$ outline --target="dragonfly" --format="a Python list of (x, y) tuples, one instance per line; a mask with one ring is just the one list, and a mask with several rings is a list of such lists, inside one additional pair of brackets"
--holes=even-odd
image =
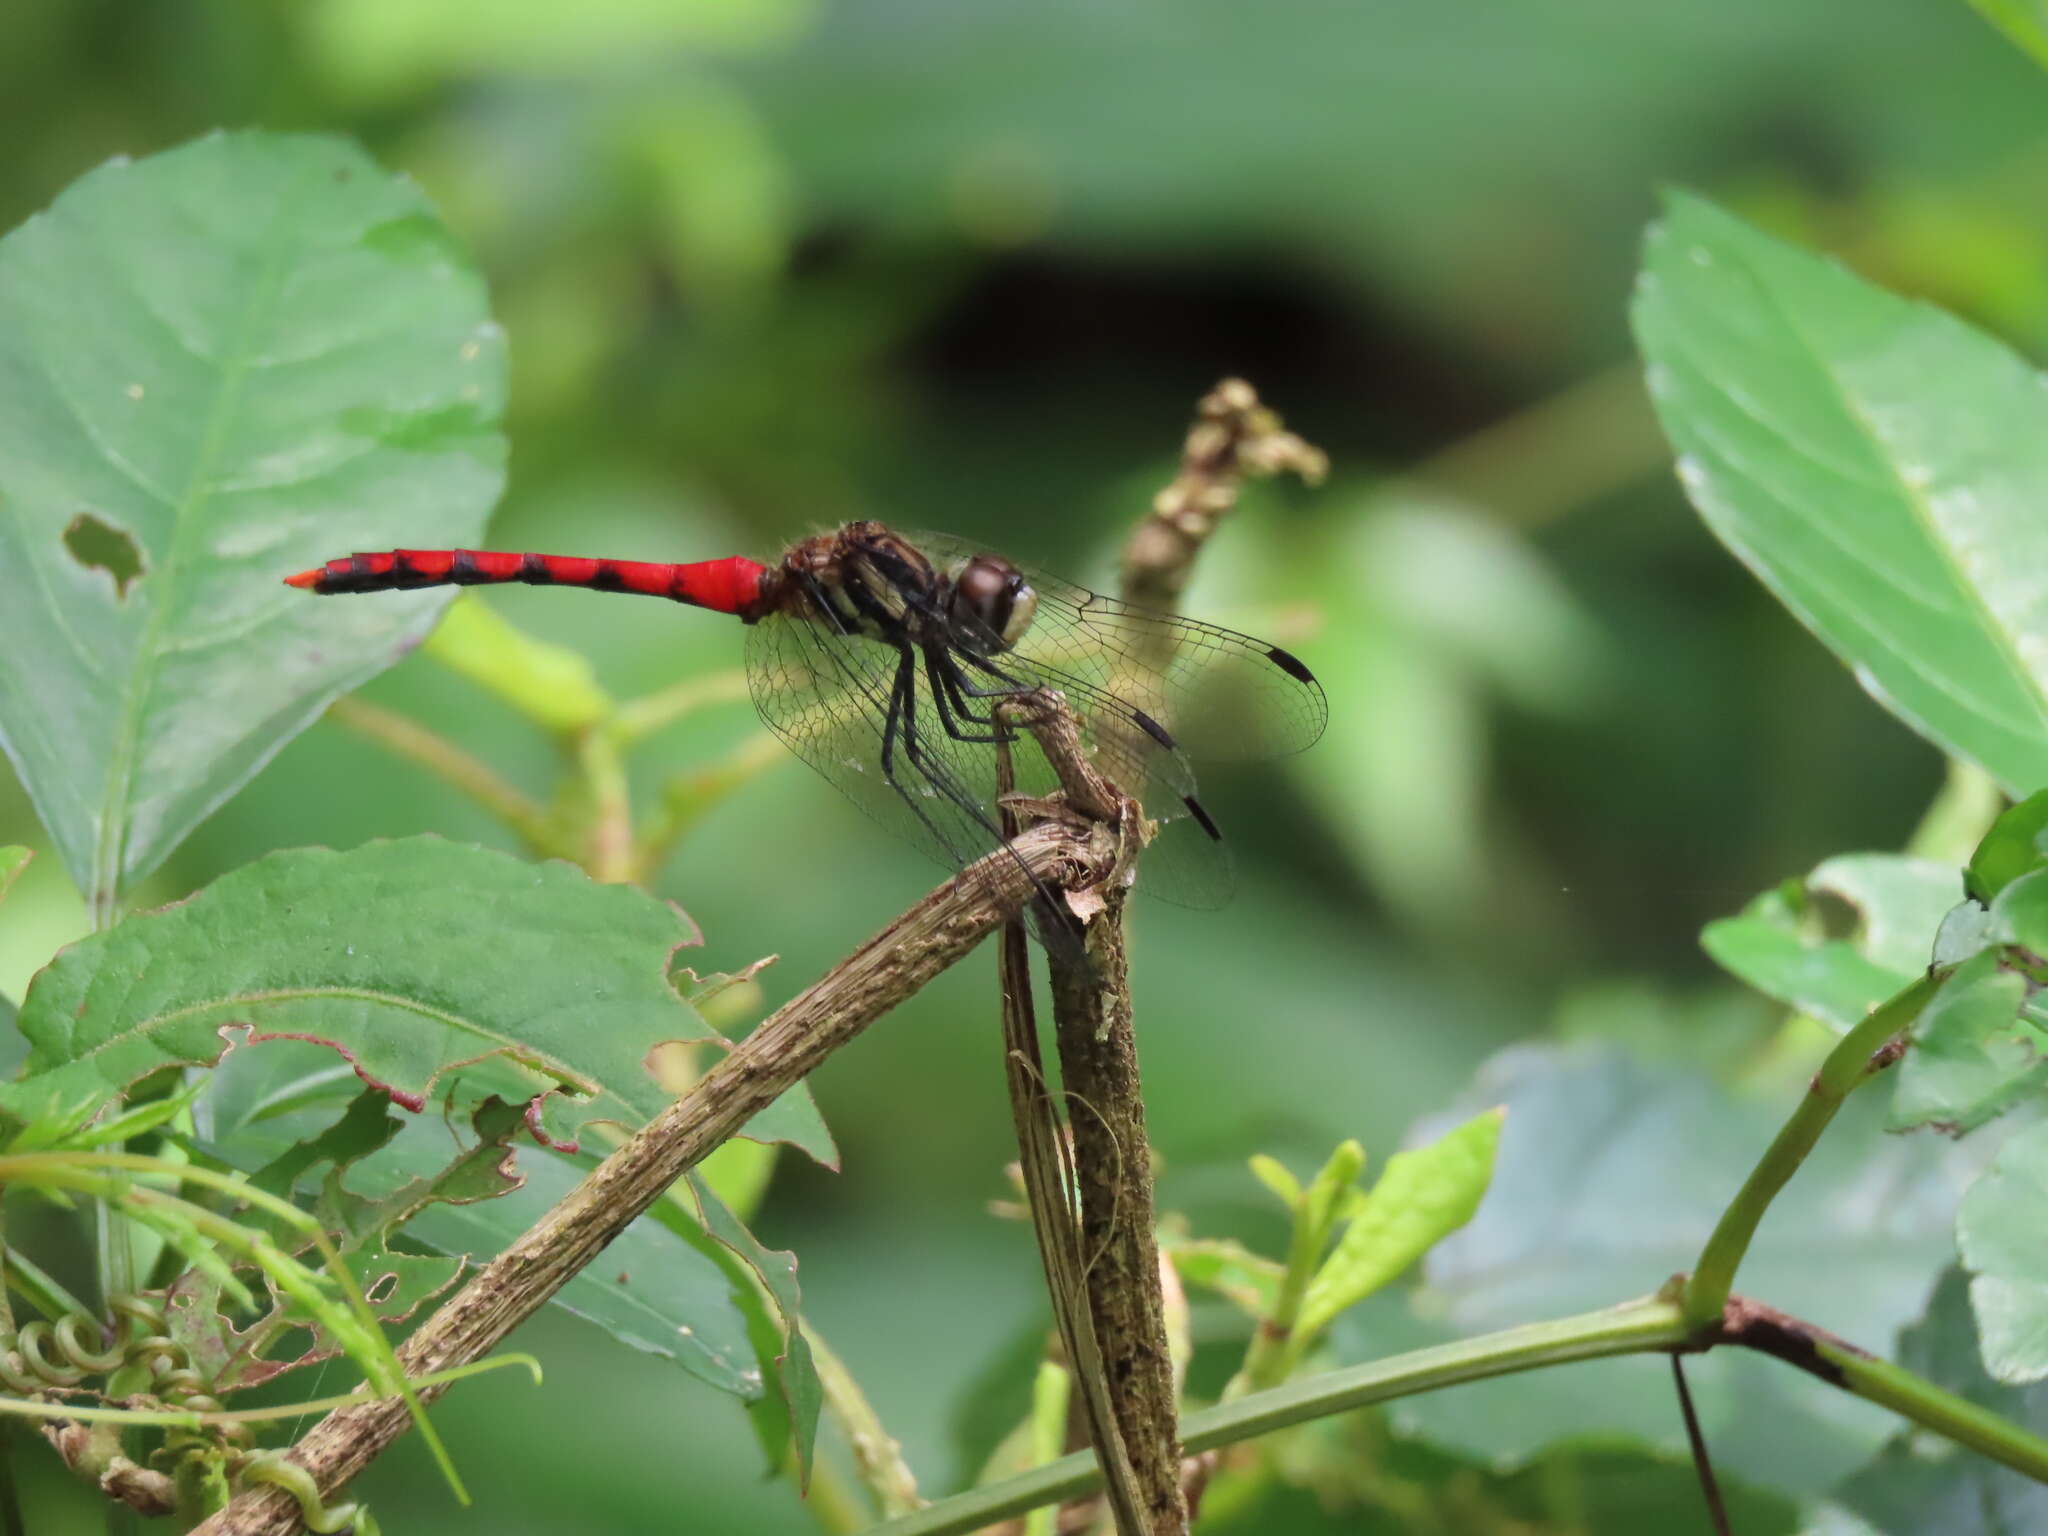
[(946, 534), (901, 532), (865, 519), (791, 544), (773, 564), (741, 557), (674, 563), (457, 549), (355, 553), (285, 578), (288, 585), (322, 595), (515, 582), (657, 597), (737, 617), (747, 625), (746, 668), (752, 701), (764, 724), (799, 757), (883, 826), (957, 871), (1004, 844), (997, 794), (1003, 753), (1015, 793), (1045, 797), (1058, 788), (1057, 776), (1006, 702), (1058, 691), (1097, 770), (1140, 805), (1160, 831), (1142, 856), (1140, 888), (1180, 905), (1214, 908), (1228, 899), (1234, 875), (1220, 827), (1199, 799), (1195, 763), (1284, 757), (1314, 744), (1328, 719), (1325, 693), (1307, 666), (1286, 649), (1216, 626), (1123, 603)]

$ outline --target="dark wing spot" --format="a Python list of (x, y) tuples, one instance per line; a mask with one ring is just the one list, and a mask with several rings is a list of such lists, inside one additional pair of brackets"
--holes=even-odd
[(1304, 683), (1314, 683), (1316, 680), (1308, 668), (1297, 658), (1289, 652), (1279, 647), (1270, 647), (1267, 652), (1268, 659), (1289, 675)]
[(1170, 751), (1177, 750), (1177, 744), (1168, 732), (1156, 721), (1142, 710), (1133, 709), (1132, 716), (1135, 723), (1163, 747)]
[(1184, 796), (1183, 801), (1190, 815), (1211, 839), (1219, 842), (1222, 840), (1220, 830), (1201, 804), (1193, 796)]

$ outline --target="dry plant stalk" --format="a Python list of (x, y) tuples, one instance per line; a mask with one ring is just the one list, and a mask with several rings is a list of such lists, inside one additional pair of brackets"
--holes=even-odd
[(1254, 388), (1242, 379), (1224, 379), (1200, 401), (1183, 449), (1181, 469), (1174, 480), (1155, 497), (1151, 511), (1127, 540), (1122, 567), (1122, 596), (1126, 602), (1164, 612), (1176, 610), (1196, 555), (1236, 502), (1245, 479), (1292, 472), (1309, 485), (1320, 484), (1329, 469), (1325, 453), (1287, 430), (1278, 414), (1261, 404)]
[[(1103, 1493), (1118, 1531), (1128, 1536), (1149, 1536), (1154, 1526), (1147, 1513), (1155, 1501), (1134, 1467), (1123, 1429), (1123, 1409), (1098, 1337), (1073, 1146), (1047, 1080), (1037, 1024), (1022, 916), (1006, 921), (999, 942), (999, 980), (1005, 1074), (1019, 1147), (1019, 1171), (1079, 1416), (1103, 1473)], [(1132, 848), (1122, 829), (1135, 826), (1136, 808), (1098, 774), (1082, 750), (1073, 718), (1057, 695), (1038, 695), (998, 706), (1006, 717), (1015, 715), (1030, 728), (1063, 785), (1063, 804), (1033, 803), (1011, 795), (1013, 759), (998, 746), (999, 798), (1004, 836), (1016, 838), (1024, 813), (1063, 814), (1071, 810), (1119, 826), (1119, 844)], [(1062, 892), (1071, 913), (1100, 915), (1106, 901), (1100, 890)], [(1122, 859), (1103, 886), (1120, 891), (1128, 874)]]
[(1089, 927), (1085, 965), (1077, 957), (1049, 952), (1055, 1035), (1069, 1111), (1087, 1302), (1125, 1449), (1145, 1504), (1146, 1524), (1130, 1536), (1185, 1536), (1189, 1517), (1182, 1489), (1176, 1389), (1166, 1328), (1155, 1227), (1154, 1193), (1130, 996), (1124, 923), (1125, 889), (1112, 885)]
[[(500, 1344), (690, 1168), (862, 1029), (960, 958), (1043, 886), (1056, 889), (1099, 882), (1116, 864), (1110, 833), (1049, 825), (1018, 838), (1014, 855), (1000, 849), (927, 896), (742, 1040), (690, 1090), (630, 1138), (424, 1323), (398, 1351), (407, 1374), (416, 1376), (476, 1360)], [(403, 1401), (381, 1400), (334, 1411), (289, 1452), (329, 1499), (410, 1425)], [(288, 1536), (302, 1528), (298, 1503), (277, 1487), (249, 1488), (195, 1529), (194, 1536)], [(421, 1388), (422, 1401), (439, 1396), (438, 1388)]]

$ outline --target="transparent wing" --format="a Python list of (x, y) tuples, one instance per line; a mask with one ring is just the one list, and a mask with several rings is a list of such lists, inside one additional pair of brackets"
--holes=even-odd
[[(979, 722), (940, 705), (921, 657), (905, 676), (898, 651), (881, 641), (838, 633), (807, 618), (773, 614), (750, 628), (746, 665), (755, 706), (764, 723), (800, 757), (878, 823), (948, 868), (958, 869), (1001, 844), (997, 807), (998, 759), (986, 700), (970, 700)], [(1233, 883), (1228, 851), (1201, 825), (1186, 821), (1164, 828), (1140, 861), (1139, 888), (1184, 906), (1215, 907), (1227, 900)], [(1148, 783), (1146, 756), (1158, 760), (1161, 805), (1184, 815), (1194, 789), (1191, 769), (1147, 740), (1147, 751), (1126, 743), (1117, 751), (1090, 740), (1105, 770), (1121, 785)], [(1058, 788), (1057, 776), (1028, 732), (1016, 732), (1010, 744), (1016, 789), (1026, 795), (1048, 795)], [(1084, 730), (1094, 718), (1078, 698)], [(1144, 802), (1155, 819), (1166, 813)]]
[[(1320, 685), (1302, 662), (1283, 649), (1228, 629), (1132, 606), (1021, 564), (1019, 568), (1039, 597), (1035, 618), (1010, 655), (1035, 666), (1052, 686), (1063, 686), (1075, 700), (1120, 700), (1145, 712), (1191, 761), (1248, 761), (1291, 755), (1315, 743), (1327, 724), (1327, 701)], [(908, 535), (942, 568), (985, 551), (952, 535), (919, 533)]]
[(754, 705), (762, 721), (804, 762), (840, 790), (872, 819), (948, 868), (959, 869), (1000, 841), (993, 803), (993, 778), (963, 777), (946, 757), (892, 746), (889, 772), (884, 772), (884, 735), (897, 685), (898, 655), (888, 646), (858, 637), (837, 635), (804, 618), (770, 615), (749, 629), (745, 663)]

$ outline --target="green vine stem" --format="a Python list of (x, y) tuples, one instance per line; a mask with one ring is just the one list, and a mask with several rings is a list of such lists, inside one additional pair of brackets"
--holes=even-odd
[(1875, 1070), (1890, 1061), (1877, 1059), (1883, 1047), (1909, 1028), (1946, 980), (1946, 973), (1929, 972), (1877, 1008), (1840, 1039), (1810, 1081), (1806, 1094), (1722, 1215), (1684, 1288), (1682, 1302), (1686, 1318), (1696, 1327), (1708, 1326), (1723, 1315), (1733, 1289), (1736, 1273), (1771, 1202), (1799, 1168), (1850, 1093)]
[[(1183, 1447), (1191, 1455), (1387, 1400), (1567, 1362), (1630, 1354), (1698, 1350), (1729, 1344), (1767, 1353), (2027, 1476), (2048, 1484), (2048, 1441), (1960, 1396), (1796, 1319), (1740, 1297), (1730, 1297), (1725, 1317), (1702, 1328), (1686, 1320), (1676, 1280), (1659, 1295), (1580, 1315), (1519, 1327), (1296, 1381), (1188, 1415), (1182, 1420)], [(869, 1536), (955, 1536), (1094, 1489), (1100, 1477), (1091, 1455), (1079, 1452), (1000, 1483), (966, 1492), (875, 1528)]]
[[(1686, 1346), (1694, 1337), (1675, 1302), (1654, 1296), (1592, 1313), (1509, 1330), (1311, 1377), (1187, 1415), (1181, 1425), (1184, 1452), (1193, 1455), (1300, 1423), (1383, 1401), (1462, 1383), (1572, 1361)], [(945, 1536), (974, 1531), (1046, 1503), (1063, 1501), (1093, 1490), (1100, 1478), (1092, 1453), (1082, 1451), (996, 1484), (934, 1503), (926, 1509), (875, 1528), (870, 1536)]]

